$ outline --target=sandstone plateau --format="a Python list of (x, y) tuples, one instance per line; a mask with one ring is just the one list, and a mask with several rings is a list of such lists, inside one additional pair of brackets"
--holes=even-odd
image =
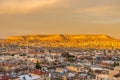
[(69, 48), (73, 47), (78, 48), (94, 48), (99, 49), (114, 48), (120, 48), (120, 40), (118, 39), (113, 38), (107, 35), (91, 35), (87, 34), (73, 35), (66, 35), (60, 34), (56, 34), (54, 35), (34, 35), (18, 36), (10, 36), (6, 39), (0, 40), (0, 44), (3, 46), (13, 45), (22, 46), (34, 46), (49, 47), (55, 48), (60, 47), (64, 47)]

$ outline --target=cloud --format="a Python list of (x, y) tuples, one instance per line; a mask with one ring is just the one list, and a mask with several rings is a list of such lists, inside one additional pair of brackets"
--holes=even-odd
[(103, 6), (98, 6), (88, 7), (76, 9), (75, 12), (79, 14), (87, 14), (93, 16), (120, 16), (120, 6), (110, 5), (103, 5), (105, 6), (101, 5)]
[(16, 14), (27, 13), (32, 11), (37, 8), (41, 8), (52, 5), (53, 4), (61, 0), (0, 0), (0, 14)]

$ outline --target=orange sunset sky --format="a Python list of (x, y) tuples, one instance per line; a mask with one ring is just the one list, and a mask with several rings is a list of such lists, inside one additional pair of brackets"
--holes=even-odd
[(0, 38), (6, 38), (7, 36), (14, 35), (19, 35), (38, 34), (106, 34), (116, 38), (119, 38), (120, 40), (120, 0), (0, 0)]

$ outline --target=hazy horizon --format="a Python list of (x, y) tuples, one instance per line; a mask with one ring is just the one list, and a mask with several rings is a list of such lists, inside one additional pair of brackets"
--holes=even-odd
[(115, 38), (120, 39), (120, 14), (120, 1), (118, 0), (98, 0), (100, 1), (92, 0), (84, 0), (86, 1), (80, 0), (75, 0), (77, 1), (69, 0), (0, 0), (0, 38), (5, 38), (8, 36), (24, 35), (39, 34), (105, 34)]

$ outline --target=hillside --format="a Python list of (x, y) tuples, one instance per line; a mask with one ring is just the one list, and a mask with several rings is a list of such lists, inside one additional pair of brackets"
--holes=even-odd
[(11, 45), (15, 44), (13, 45), (24, 46), (35, 46), (50, 47), (65, 47), (69, 48), (70, 47), (85, 48), (120, 48), (120, 40), (116, 39), (113, 38), (107, 35), (90, 35), (86, 34), (76, 35), (67, 35), (58, 34), (54, 35), (35, 35), (19, 36), (10, 36), (6, 39), (1, 41), (2, 45)]

